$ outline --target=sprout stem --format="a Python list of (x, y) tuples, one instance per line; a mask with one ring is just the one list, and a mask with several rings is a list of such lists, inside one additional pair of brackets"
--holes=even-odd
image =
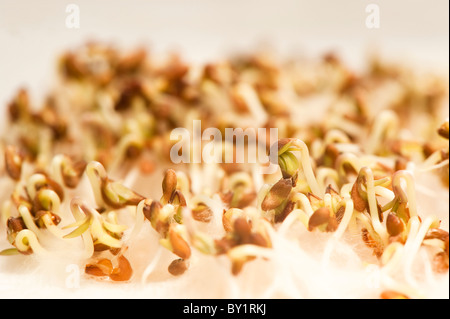
[[(413, 177), (409, 171), (403, 170), (395, 172), (392, 178), (392, 187), (397, 196), (401, 196), (402, 200), (408, 201), (408, 205), (410, 217), (417, 216), (417, 212), (416, 199), (414, 183)], [(401, 180), (406, 180), (406, 197), (401, 184)]]
[(32, 249), (33, 253), (35, 253), (38, 255), (47, 255), (48, 253), (40, 244), (35, 233), (32, 231), (28, 229), (22, 229), (17, 235), (15, 239), (15, 244), (18, 250), (24, 252), (25, 252), (30, 248)]
[(324, 192), (319, 186), (319, 185), (314, 174), (311, 162), (311, 159), (309, 155), (309, 151), (307, 146), (302, 140), (298, 139), (294, 139), (293, 144), (298, 147), (301, 153), (301, 162), (304, 173), (308, 184), (312, 192), (317, 195), (321, 197), (323, 196)]
[(86, 169), (86, 173), (89, 179), (92, 189), (94, 193), (95, 200), (97, 204), (102, 207), (106, 205), (105, 204), (102, 195), (101, 189), (102, 185), (102, 180), (106, 179), (107, 175), (105, 169), (101, 163), (94, 161), (88, 163)]
[(371, 221), (375, 231), (377, 232), (385, 244), (388, 242), (389, 236), (385, 228), (381, 223), (379, 217), (378, 213), (378, 209), (375, 190), (374, 183), (373, 173), (371, 169), (367, 167), (362, 167), (360, 173), (365, 177), (366, 183), (366, 188), (369, 206), (369, 212), (371, 217)]

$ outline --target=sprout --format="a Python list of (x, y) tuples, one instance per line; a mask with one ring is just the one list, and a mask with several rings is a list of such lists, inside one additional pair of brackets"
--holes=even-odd
[(336, 170), (340, 178), (342, 183), (348, 182), (347, 175), (347, 171), (350, 170), (356, 173), (357, 175), (360, 170), (361, 170), (362, 166), (359, 159), (355, 154), (349, 153), (344, 153), (340, 155), (339, 155), (337, 159), (336, 160)]
[[(283, 139), (278, 141), (278, 157), (279, 163), (284, 179), (293, 178), (297, 173), (299, 167), (301, 163), (307, 182), (310, 188), (313, 193), (319, 195), (323, 195), (323, 193), (319, 187), (312, 168), (311, 160), (309, 154), (308, 148), (304, 142), (298, 139)], [(295, 156), (292, 152), (296, 151), (301, 151), (301, 159), (300, 163)]]
[[(381, 238), (384, 243), (387, 243), (388, 237), (387, 231), (381, 223), (380, 220), (379, 210), (375, 192), (375, 184), (371, 168), (365, 167), (361, 168), (356, 184), (357, 183), (361, 184), (364, 182), (366, 188), (366, 192), (367, 200), (368, 204), (367, 206), (369, 213), (371, 217), (371, 222), (374, 229)], [(362, 198), (358, 198), (358, 205), (360, 205), (361, 199)], [(358, 189), (358, 195), (362, 194)], [(355, 202), (355, 207), (358, 211), (358, 209)], [(352, 190), (352, 195), (356, 194)], [(359, 197), (357, 195), (355, 198)]]
[(14, 244), (19, 252), (23, 254), (29, 254), (34, 253), (38, 255), (45, 256), (49, 254), (40, 244), (35, 233), (28, 229), (23, 229), (18, 232), (14, 240)]
[[(236, 275), (240, 273), (244, 264), (249, 261), (258, 256), (267, 256), (266, 249), (271, 247), (270, 240), (265, 232), (265, 228), (255, 229), (250, 224), (244, 217), (237, 217), (234, 221), (232, 230), (219, 240), (215, 240), (215, 249), (210, 249), (209, 251), (214, 252), (219, 255), (226, 254), (232, 262), (232, 274)], [(264, 250), (261, 250), (262, 246)]]
[(368, 138), (369, 140), (366, 144), (366, 152), (369, 154), (374, 154), (378, 152), (382, 144), (387, 142), (391, 138), (397, 135), (398, 126), (398, 117), (393, 111), (389, 110), (384, 110), (376, 117), (373, 124), (373, 128)]
[[(396, 200), (399, 204), (404, 203), (408, 205), (408, 218), (412, 217), (417, 216), (417, 209), (415, 193), (414, 184), (413, 178), (410, 172), (403, 170), (395, 172), (392, 178), (392, 186), (394, 193), (396, 196)], [(406, 192), (403, 190), (401, 182), (403, 179), (406, 183)]]
[(114, 181), (108, 178), (104, 167), (98, 162), (90, 162), (86, 168), (86, 172), (89, 178), (95, 197), (97, 204), (101, 207), (110, 207), (114, 209), (122, 208), (129, 205), (136, 206), (145, 198), (122, 184), (121, 182)]
[(280, 206), (284, 202), (285, 202), (292, 189), (292, 179), (281, 179), (271, 187), (268, 193), (261, 204), (261, 208), (266, 211), (269, 210), (274, 209)]
[[(105, 220), (103, 216), (97, 211), (88, 206), (78, 198), (74, 198), (71, 203), (71, 209), (76, 221), (75, 223), (64, 227), (65, 228), (69, 228), (78, 227), (63, 237), (65, 238), (74, 238), (82, 235), (87, 254), (91, 248), (95, 250), (95, 246), (101, 247), (103, 245), (110, 249), (118, 248), (122, 248), (122, 244), (121, 239), (123, 231), (127, 228), (124, 226), (111, 223)], [(85, 236), (86, 231), (89, 231), (89, 236)]]
[(227, 202), (229, 207), (244, 208), (250, 205), (256, 197), (256, 193), (255, 193), (252, 179), (248, 173), (244, 172), (239, 172), (237, 173), (233, 173), (229, 178), (229, 183), (228, 187), (231, 193), (231, 198)]
[(4, 154), (4, 159), (6, 172), (8, 173), (11, 178), (17, 181), (20, 180), (21, 176), (22, 168), (22, 164), (25, 158), (24, 154), (14, 146), (9, 145), (5, 147)]
[[(249, 261), (261, 258), (274, 266), (264, 296), (306, 296), (302, 293), (325, 292), (308, 286), (316, 274), (304, 270), (317, 268), (317, 258), (313, 258), (307, 240), (324, 240), (315, 246), (323, 272), (349, 270), (331, 254), (350, 253), (364, 265), (370, 263), (380, 271), (380, 289), (366, 289), (365, 294), (377, 294), (382, 298), (421, 298), (434, 280), (432, 271), (448, 274), (449, 236), (434, 216), (419, 218), (415, 185), (435, 173), (448, 187), (448, 120), (442, 121), (438, 107), (447, 91), (441, 80), (424, 81), (403, 69), (377, 64), (366, 74), (354, 74), (330, 53), (318, 65), (293, 63), (278, 64), (261, 55), (239, 58), (197, 69), (174, 56), (161, 66), (155, 59), (148, 63), (146, 53), (141, 49), (125, 54), (113, 48), (94, 43), (64, 55), (61, 60), (62, 91), (52, 91), (40, 110), (34, 111), (26, 90), (20, 90), (9, 105), (9, 126), (0, 147), (4, 153), (0, 166), (5, 173), (0, 178), (3, 192), (0, 219), (6, 230), (7, 247), (0, 255), (32, 254), (50, 257), (59, 252), (46, 249), (56, 247), (75, 253), (73, 244), (79, 241), (85, 245), (78, 256), (84, 262), (86, 275), (113, 282), (132, 282), (137, 274), (143, 284), (161, 263), (171, 276), (190, 275), (206, 259), (231, 261), (231, 275), (238, 276)], [(168, 156), (175, 141), (169, 141), (170, 130), (176, 127), (190, 127), (193, 119), (200, 120), (205, 127), (277, 128), (280, 139), (275, 143), (258, 132), (258, 144), (267, 151), (275, 149), (281, 174), (261, 174), (262, 165), (225, 165), (193, 163), (175, 170)], [(133, 254), (141, 254), (141, 236), (146, 220), (157, 236), (157, 247), (142, 272), (135, 272), (125, 253), (129, 246)], [(147, 198), (138, 192), (154, 192), (152, 166), (155, 161), (154, 169), (163, 169), (161, 198)], [(242, 278), (229, 277), (230, 291), (237, 292)], [(361, 242), (369, 247), (378, 260), (371, 260), (360, 247)], [(430, 257), (422, 264), (416, 265), (418, 254)], [(172, 256), (168, 262), (162, 254), (166, 249)], [(331, 294), (334, 285), (323, 276)], [(310, 232), (329, 232), (320, 236)], [(302, 230), (292, 227), (297, 221)], [(417, 280), (423, 274), (427, 282)], [(436, 123), (443, 123), (437, 130)]]
[(52, 175), (55, 179), (60, 185), (64, 185), (69, 188), (75, 188), (79, 183), (87, 165), (87, 163), (83, 160), (78, 161), (74, 161), (67, 156), (60, 154), (53, 157), (51, 164), (51, 169)]

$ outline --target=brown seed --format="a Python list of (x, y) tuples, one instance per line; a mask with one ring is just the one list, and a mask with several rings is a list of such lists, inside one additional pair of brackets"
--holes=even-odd
[(168, 233), (170, 242), (172, 246), (173, 252), (175, 254), (181, 258), (184, 259), (188, 259), (191, 255), (191, 250), (188, 244), (187, 243), (180, 234), (178, 234), (173, 226), (173, 224), (171, 224), (169, 228), (169, 232)]
[(328, 207), (322, 207), (314, 211), (314, 212), (309, 219), (308, 224), (308, 230), (312, 232), (315, 228), (325, 224), (328, 224), (331, 219), (331, 216), (330, 211)]
[(385, 290), (387, 291), (383, 291), (380, 296), (383, 299), (410, 299), (407, 296), (398, 292), (390, 290)]
[(447, 236), (444, 241), (445, 248), (445, 252), (447, 255), (448, 257), (449, 255), (449, 236)]
[(113, 268), (112, 264), (110, 260), (105, 258), (98, 261), (97, 263), (93, 264), (87, 264), (85, 267), (85, 273), (96, 276), (107, 276), (111, 274), (113, 270)]
[(84, 65), (77, 60), (77, 58), (74, 53), (68, 53), (62, 58), (61, 62), (62, 70), (62, 74), (68, 78), (81, 78), (85, 76), (87, 72), (87, 71)]
[(432, 266), (433, 264), (433, 270), (438, 273), (446, 273), (449, 269), (449, 255), (446, 253), (441, 251), (434, 256)]
[[(231, 203), (230, 207), (239, 208), (244, 208), (248, 206), (253, 202), (257, 195), (256, 192), (252, 191), (247, 191), (249, 192), (241, 193), (238, 199), (233, 199)], [(235, 195), (237, 194), (236, 192)]]
[(263, 247), (269, 247), (269, 245), (264, 237), (259, 233), (252, 233), (250, 237), (250, 242), (251, 244)]
[(159, 211), (162, 207), (162, 206), (159, 202), (146, 199), (143, 208), (143, 214), (151, 223), (154, 218), (159, 212)]
[(26, 226), (24, 222), (22, 217), (10, 217), (7, 221), (7, 226), (8, 230), (9, 230), (16, 233), (24, 229), (26, 229)]
[(8, 106), (9, 115), (12, 122), (14, 122), (24, 117), (29, 116), (29, 99), (27, 90), (23, 88), (18, 91), (18, 92), (14, 99)]
[(365, 243), (369, 248), (373, 249), (373, 254), (379, 258), (380, 258), (383, 253), (383, 246), (380, 244), (374, 239), (372, 237), (369, 232), (366, 228), (363, 228), (362, 231), (362, 238)]
[(338, 210), (337, 210), (335, 215), (336, 219), (336, 221), (339, 225), (341, 221), (344, 216), (345, 210), (345, 206), (340, 206)]
[(40, 210), (35, 214), (35, 218), (37, 221), (37, 223), (40, 228), (44, 228), (45, 226), (44, 222), (42, 221), (42, 217), (46, 215), (48, 215), (54, 225), (58, 225), (60, 223), (61, 219), (59, 216), (49, 211)]
[(118, 182), (116, 182), (108, 178), (104, 179), (106, 180), (102, 180), (101, 191), (102, 197), (106, 204), (114, 208), (119, 209), (129, 205), (134, 206), (138, 205), (141, 201), (145, 199), (144, 197)]
[(386, 220), (386, 224), (387, 230), (390, 236), (396, 236), (402, 233), (404, 229), (404, 224), (402, 220), (397, 216), (395, 214), (391, 212), (388, 216)]
[(213, 214), (210, 208), (202, 203), (193, 209), (192, 210), (192, 215), (195, 220), (202, 222), (206, 222), (206, 223), (211, 221)]
[(251, 226), (249, 222), (244, 218), (242, 217), (238, 217), (234, 222), (234, 231), (237, 237), (237, 241), (242, 244), (245, 244), (250, 242), (251, 232)]
[(81, 177), (84, 172), (87, 165), (87, 161), (81, 160), (73, 162), (70, 160), (71, 161), (67, 164), (66, 164), (61, 167), (61, 171), (63, 179), (65, 186), (69, 187), (70, 188), (74, 188), (79, 184)]
[(395, 168), (394, 166), (395, 171), (404, 170), (407, 168), (407, 161), (404, 157), (400, 157), (396, 159), (395, 164)]
[(432, 228), (430, 229), (429, 229), (425, 237), (425, 239), (439, 239), (444, 240), (449, 237), (449, 233), (446, 231), (442, 229), (438, 228)]
[(231, 270), (232, 274), (236, 276), (237, 275), (241, 272), (245, 263), (245, 260), (233, 260), (232, 263), (232, 268)]
[(324, 155), (323, 158), (324, 165), (330, 167), (335, 167), (337, 158), (340, 154), (339, 150), (337, 148), (334, 144), (328, 144), (325, 149)]
[(335, 216), (331, 215), (327, 225), (326, 230), (328, 232), (333, 232), (337, 230), (338, 226), (338, 224)]
[(358, 181), (356, 181), (353, 186), (351, 190), (351, 197), (353, 201), (354, 205), (354, 207), (357, 211), (362, 212), (366, 209), (367, 205), (366, 201), (362, 198), (358, 190)]
[(284, 207), (281, 212), (276, 212), (274, 218), (274, 222), (277, 223), (283, 222), (286, 217), (291, 213), (297, 203), (290, 201), (288, 201)]
[(9, 145), (5, 148), (4, 158), (5, 162), (5, 168), (8, 174), (11, 178), (15, 180), (19, 180), (21, 175), (22, 168), (22, 164), (24, 159), (24, 156), (16, 147)]
[(173, 275), (173, 276), (177, 276), (181, 275), (187, 270), (189, 265), (188, 261), (185, 260), (180, 258), (172, 261), (168, 268), (169, 273)]
[(220, 195), (221, 199), (224, 204), (225, 205), (229, 207), (230, 204), (232, 200), (233, 196), (233, 192), (229, 191), (226, 193), (220, 193)]
[(171, 198), (172, 194), (176, 189), (177, 183), (177, 177), (175, 171), (171, 169), (168, 169), (165, 173), (164, 178), (162, 184), (163, 198), (165, 202), (169, 202)]
[(104, 273), (103, 270), (96, 265), (93, 265), (89, 264), (85, 266), (85, 273), (91, 275), (100, 277), (102, 276), (106, 276), (108, 275)]
[(227, 237), (224, 237), (220, 239), (216, 239), (214, 242), (216, 250), (218, 255), (226, 253), (233, 247), (237, 244), (236, 243), (234, 240)]
[(449, 138), (449, 121), (445, 121), (438, 130), (438, 134), (442, 137), (448, 140)]
[(134, 159), (138, 158), (141, 154), (143, 149), (141, 145), (133, 144), (132, 144), (128, 146), (125, 152), (125, 157), (128, 159)]
[(446, 231), (439, 228), (431, 228), (427, 233), (425, 237), (425, 239), (439, 239), (443, 241), (444, 243), (444, 250), (448, 257), (449, 253), (449, 233)]
[(118, 73), (129, 73), (136, 72), (141, 66), (145, 61), (146, 56), (147, 54), (145, 50), (146, 49), (140, 48), (135, 51), (130, 53), (130, 54), (124, 56), (118, 61), (116, 69)]
[(184, 195), (178, 190), (176, 190), (172, 192), (172, 195), (169, 201), (169, 203), (174, 204), (172, 205), (177, 205), (185, 207), (186, 205), (186, 201)]
[(265, 211), (273, 209), (277, 207), (283, 203), (288, 197), (292, 189), (292, 179), (281, 179), (275, 184), (274, 184), (262, 202), (261, 207)]
[(229, 214), (227, 214), (228, 210), (227, 212), (224, 208), (222, 218), (223, 228), (224, 226), (225, 231), (229, 232), (233, 230), (233, 227), (231, 223)]
[(110, 275), (110, 279), (114, 281), (126, 281), (130, 279), (133, 273), (133, 271), (130, 263), (127, 258), (122, 255), (118, 257), (118, 267), (113, 269), (112, 273)]

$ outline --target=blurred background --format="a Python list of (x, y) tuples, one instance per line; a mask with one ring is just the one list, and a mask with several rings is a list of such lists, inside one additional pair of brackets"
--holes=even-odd
[[(369, 53), (376, 52), (384, 56), (422, 67), (434, 68), (448, 75), (449, 57), (449, 0), (426, 1), (422, 0), (350, 0), (330, 1), (278, 0), (274, 1), (254, 0), (127, 0), (74, 0), (70, 1), (52, 0), (26, 1), (22, 0), (0, 0), (0, 113), (3, 121), (5, 104), (20, 86), (28, 87), (32, 100), (39, 101), (54, 79), (55, 59), (62, 51), (79, 45), (88, 40), (101, 40), (128, 48), (144, 45), (154, 52), (162, 53), (177, 49), (188, 60), (199, 63), (226, 56), (235, 51), (250, 50), (263, 44), (268, 45), (283, 54), (299, 54), (311, 56), (334, 49), (349, 65), (360, 67)], [(70, 14), (66, 9), (71, 3), (79, 7), (79, 28), (68, 28), (65, 21)], [(372, 12), (366, 12), (367, 7), (374, 4), (379, 8), (379, 28), (368, 28), (365, 21)]]

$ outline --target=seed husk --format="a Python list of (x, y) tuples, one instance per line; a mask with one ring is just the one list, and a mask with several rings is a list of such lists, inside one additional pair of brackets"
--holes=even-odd
[(170, 200), (174, 191), (176, 190), (177, 182), (177, 177), (175, 171), (171, 169), (168, 169), (165, 173), (164, 178), (162, 184), (163, 197), (164, 203), (168, 203)]
[(442, 137), (448, 140), (449, 138), (449, 121), (446, 121), (440, 126), (438, 130), (438, 134)]
[(7, 226), (8, 230), (9, 230), (16, 233), (24, 229), (26, 229), (26, 226), (24, 222), (22, 217), (10, 217), (7, 221)]
[(358, 189), (359, 188), (358, 183), (358, 181), (356, 181), (353, 186), (351, 190), (351, 197), (353, 201), (354, 205), (354, 207), (357, 211), (362, 212), (367, 208), (367, 204), (365, 199), (362, 198)]
[(234, 231), (237, 237), (237, 241), (242, 244), (251, 242), (250, 241), (251, 231), (251, 226), (249, 222), (244, 218), (242, 217), (238, 217), (234, 222)]
[(290, 201), (289, 200), (283, 208), (281, 212), (275, 213), (274, 220), (275, 223), (279, 223), (283, 222), (286, 217), (291, 213), (297, 203)]
[(68, 159), (68, 163), (63, 164), (61, 168), (61, 172), (65, 186), (69, 187), (70, 188), (75, 188), (79, 183), (87, 165), (87, 161), (81, 160), (73, 162), (72, 160)]
[(50, 219), (54, 225), (58, 225), (61, 221), (61, 219), (58, 215), (53, 213), (49, 211), (45, 211), (41, 210), (35, 214), (35, 217), (37, 221), (37, 223), (40, 228), (44, 228), (45, 226), (44, 221), (41, 219), (45, 216), (49, 216)]
[(393, 212), (389, 213), (387, 218), (386, 220), (386, 224), (387, 230), (390, 236), (396, 236), (402, 233), (405, 228), (405, 226), (402, 220), (393, 213), (391, 213)]
[(97, 276), (108, 276), (112, 273), (113, 269), (112, 262), (108, 259), (104, 258), (93, 264), (87, 264), (85, 267), (85, 273), (90, 275)]
[(441, 251), (434, 256), (432, 263), (433, 270), (437, 273), (443, 274), (448, 272), (449, 268), (449, 256), (445, 252)]
[(269, 210), (274, 209), (283, 203), (288, 197), (292, 189), (292, 179), (281, 179), (276, 183), (274, 184), (264, 199), (261, 205), (261, 208), (266, 211)]
[(189, 262), (186, 260), (179, 258), (181, 259), (176, 259), (172, 261), (168, 268), (169, 273), (173, 275), (174, 276), (179, 276), (183, 274), (188, 268), (189, 266)]
[(331, 215), (330, 209), (327, 207), (322, 207), (314, 211), (314, 212), (309, 219), (308, 224), (308, 231), (312, 231), (318, 227), (326, 225), (326, 229), (324, 229), (328, 232), (332, 232), (336, 230), (337, 228), (337, 223), (336, 219), (334, 215)]
[(192, 211), (192, 217), (196, 220), (198, 221), (207, 223), (211, 221), (213, 214), (210, 208), (204, 204), (202, 203), (193, 208)]
[(169, 232), (168, 233), (170, 242), (172, 246), (173, 252), (175, 254), (181, 258), (184, 259), (189, 259), (191, 255), (191, 250), (188, 244), (179, 233), (177, 233), (172, 223), (169, 228)]
[(112, 272), (109, 276), (111, 280), (116, 281), (127, 281), (131, 278), (133, 274), (133, 270), (130, 263), (126, 257), (122, 255), (121, 254), (118, 258), (118, 267), (114, 268)]
[(16, 147), (9, 145), (5, 148), (4, 158), (5, 160), (5, 167), (6, 171), (11, 178), (16, 181), (20, 179), (22, 170), (22, 164), (24, 160), (24, 154), (17, 149)]

